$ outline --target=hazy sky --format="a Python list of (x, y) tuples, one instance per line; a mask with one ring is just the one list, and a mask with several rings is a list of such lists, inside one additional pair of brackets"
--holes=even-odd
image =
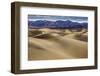
[(43, 20), (48, 20), (52, 21), (61, 20), (65, 20), (63, 21), (69, 20), (79, 22), (88, 22), (88, 17), (84, 17), (80, 16), (81, 17), (77, 16), (60, 16), (46, 15), (28, 15), (28, 20), (30, 21)]

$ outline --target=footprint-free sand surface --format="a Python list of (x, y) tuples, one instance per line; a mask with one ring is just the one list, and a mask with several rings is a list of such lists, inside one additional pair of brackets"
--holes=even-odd
[(29, 37), (28, 44), (28, 59), (31, 60), (50, 60), (55, 59), (53, 60), (58, 59), (70, 59), (83, 58), (87, 58), (88, 56), (87, 43), (86, 41), (82, 41), (74, 38), (74, 34), (71, 34), (63, 36), (57, 35), (59, 34), (51, 33), (52, 34), (48, 33), (50, 34), (45, 34), (40, 36), (40, 38), (33, 37)]

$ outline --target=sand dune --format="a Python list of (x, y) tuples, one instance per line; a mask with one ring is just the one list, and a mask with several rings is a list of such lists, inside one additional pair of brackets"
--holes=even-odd
[(74, 33), (70, 34), (65, 36), (65, 37), (74, 39), (87, 42), (88, 40), (88, 35), (85, 33), (82, 34), (78, 33)]
[[(67, 34), (66, 36), (60, 36), (56, 34), (50, 33), (52, 34), (45, 34), (41, 36), (40, 37), (40, 38), (29, 37), (28, 44), (29, 42), (29, 47), (28, 51), (29, 49), (28, 56), (29, 56), (28, 59), (31, 60), (42, 60), (57, 59), (66, 59), (81, 58), (86, 58), (88, 56), (87, 53), (88, 55), (87, 51), (88, 53), (87, 48), (87, 42), (82, 41), (74, 39), (75, 38), (70, 38), (70, 35), (68, 38)], [(73, 37), (74, 34), (71, 35)]]

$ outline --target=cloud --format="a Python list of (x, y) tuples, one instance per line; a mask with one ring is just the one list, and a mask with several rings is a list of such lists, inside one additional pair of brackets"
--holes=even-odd
[(34, 20), (32, 21), (39, 20), (50, 20), (54, 21), (59, 20), (65, 20), (63, 21), (68, 20), (69, 20), (81, 22), (82, 21), (83, 22), (87, 22), (88, 21), (88, 17), (84, 17), (80, 16), (82, 17), (78, 16), (59, 16), (47, 15), (28, 15), (28, 20), (32, 20), (30, 21)]

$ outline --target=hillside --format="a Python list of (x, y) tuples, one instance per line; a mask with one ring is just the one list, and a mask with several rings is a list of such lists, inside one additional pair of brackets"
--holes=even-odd
[(62, 29), (60, 28), (65, 29), (65, 28), (70, 29), (83, 28), (87, 29), (88, 27), (88, 23), (84, 22), (80, 23), (78, 22), (74, 22), (70, 20), (63, 21), (61, 20), (54, 21), (42, 20), (37, 20), (35, 21), (28, 21), (28, 24), (29, 28), (57, 28), (55, 29), (59, 28)]

